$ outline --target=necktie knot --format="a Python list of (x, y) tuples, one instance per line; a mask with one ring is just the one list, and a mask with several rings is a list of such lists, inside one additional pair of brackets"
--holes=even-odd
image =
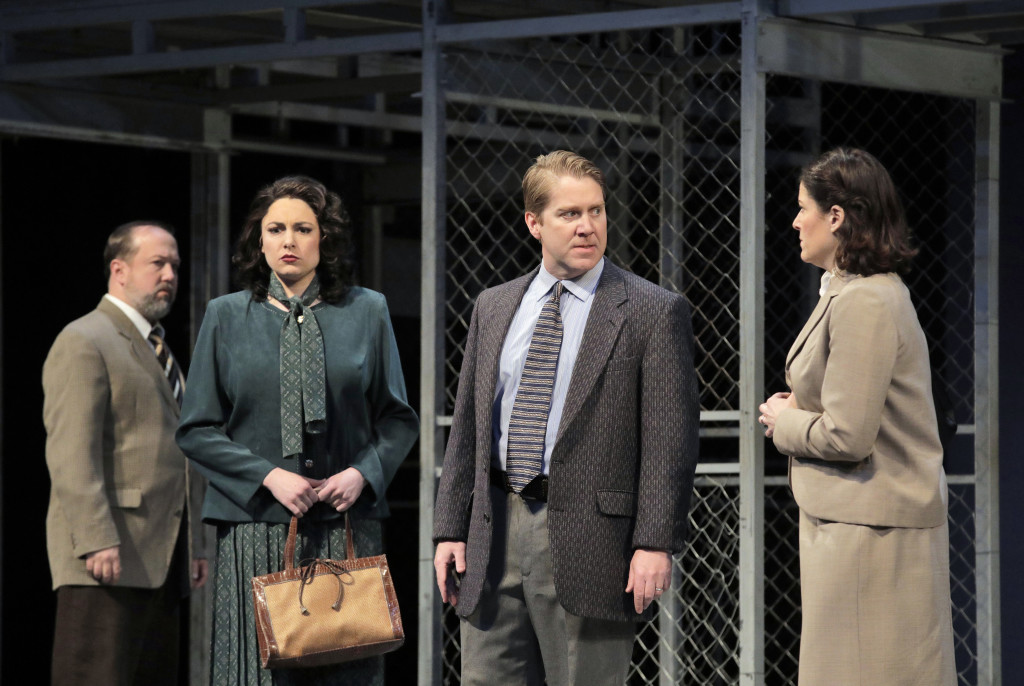
[(294, 318), (297, 323), (302, 324), (304, 320), (304, 312), (305, 306), (301, 297), (297, 296), (292, 296), (284, 302), (288, 306), (291, 317)]
[(564, 290), (564, 283), (561, 281), (557, 281), (554, 286), (552, 296), (552, 300), (554, 304), (555, 309), (560, 312), (560, 299), (562, 294)]

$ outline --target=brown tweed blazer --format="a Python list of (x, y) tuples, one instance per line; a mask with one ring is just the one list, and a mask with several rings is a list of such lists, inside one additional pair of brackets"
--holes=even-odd
[(778, 414), (773, 440), (779, 451), (791, 456), (790, 481), (798, 506), (813, 517), (845, 523), (889, 527), (936, 527), (946, 521), (947, 488), (931, 390), (931, 379), (927, 345), (906, 287), (896, 274), (878, 274), (867, 277), (847, 275), (834, 278), (788, 353), (786, 367), (787, 382), (795, 394), (798, 407), (784, 410)]
[(47, 520), (47, 543), (53, 586), (98, 584), (86, 570), (85, 554), (119, 544), (122, 572), (118, 587), (156, 588), (164, 583), (183, 517), (188, 517), (187, 494), (191, 485), (193, 498), (201, 496), (201, 479), (189, 479), (186, 460), (173, 439), (180, 411), (152, 349), (131, 321), (115, 305), (103, 299), (96, 310), (69, 324), (57, 337), (43, 366), (44, 409), (43, 418), (47, 433), (46, 458), (52, 483)]
[[(630, 561), (636, 547), (647, 547), (679, 552), (685, 544), (690, 495), (698, 456), (699, 408), (689, 307), (685, 299), (606, 262), (577, 356), (551, 460), (548, 511), (555, 588), (562, 606), (573, 615), (618, 620), (649, 618), (654, 606), (641, 616), (634, 613), (632, 596), (624, 594)], [(473, 312), (435, 510), (434, 539), (467, 541), (467, 570), (461, 583), (457, 612), (464, 617), (472, 613), (480, 600), (492, 537), (492, 508), (488, 474), (491, 464), (492, 409), (501, 351), (512, 319), (535, 272), (481, 293)]]

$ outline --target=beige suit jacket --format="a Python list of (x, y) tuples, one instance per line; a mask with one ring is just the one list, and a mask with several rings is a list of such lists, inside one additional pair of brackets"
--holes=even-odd
[(823, 519), (847, 523), (891, 527), (935, 527), (946, 522), (947, 489), (931, 389), (930, 369), (926, 342), (905, 284), (896, 274), (879, 274), (867, 277), (845, 275), (834, 278), (787, 355), (786, 378), (797, 399), (797, 409), (786, 409), (778, 415), (773, 441), (780, 451), (790, 456), (790, 482), (798, 505), (808, 514)]
[(179, 417), (179, 408), (151, 347), (133, 324), (115, 305), (103, 299), (97, 309), (67, 326), (56, 339), (43, 366), (44, 409), (43, 416), (47, 433), (46, 458), (51, 480), (51, 493), (47, 518), (47, 546), (54, 589), (63, 585), (97, 585), (85, 567), (85, 554), (118, 544), (122, 569), (119, 586), (155, 589), (165, 581), (183, 517), (188, 517), (188, 488), (201, 489), (200, 479), (190, 479), (185, 458), (173, 440)]

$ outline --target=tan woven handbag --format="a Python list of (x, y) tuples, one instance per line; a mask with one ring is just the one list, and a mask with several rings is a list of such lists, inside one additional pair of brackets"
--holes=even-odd
[(355, 558), (350, 522), (346, 512), (346, 560), (317, 559), (297, 568), (293, 565), (298, 519), (292, 516), (285, 551), (285, 570), (252, 578), (252, 590), (261, 663), (264, 668), (301, 667), (338, 663), (392, 651), (404, 644), (404, 632), (394, 587), (385, 555), (362, 558)]

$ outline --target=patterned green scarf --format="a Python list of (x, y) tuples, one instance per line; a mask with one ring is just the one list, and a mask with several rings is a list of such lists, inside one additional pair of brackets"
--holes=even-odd
[(285, 318), (280, 337), (281, 436), (284, 457), (295, 456), (303, 451), (303, 429), (310, 434), (322, 433), (326, 427), (325, 376), (325, 365), (323, 339), (316, 317), (310, 306), (319, 296), (319, 280), (316, 274), (302, 296), (288, 297), (276, 274), (271, 274), (268, 286), (269, 294), (289, 307), (289, 315)]

